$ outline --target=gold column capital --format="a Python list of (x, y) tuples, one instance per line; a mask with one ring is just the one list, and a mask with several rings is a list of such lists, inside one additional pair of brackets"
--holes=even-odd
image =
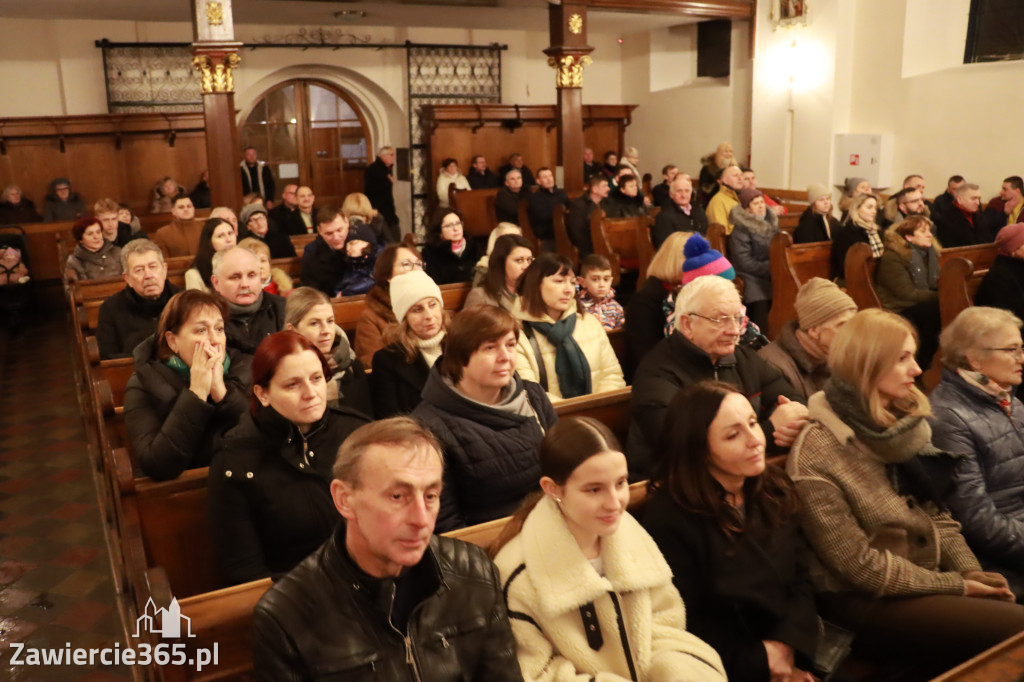
[(203, 94), (234, 93), (233, 71), (239, 64), (242, 58), (235, 52), (203, 52), (194, 55), (192, 62), (193, 66), (201, 75), (201, 90)]
[(583, 69), (594, 62), (589, 55), (578, 55), (568, 54), (560, 56), (549, 56), (548, 65), (556, 69), (556, 87), (560, 89), (567, 88), (582, 88)]

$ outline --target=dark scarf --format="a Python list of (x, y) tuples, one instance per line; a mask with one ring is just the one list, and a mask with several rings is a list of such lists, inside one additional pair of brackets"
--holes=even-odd
[[(563, 399), (591, 394), (592, 390), (591, 376), (589, 362), (572, 335), (576, 325), (577, 315), (572, 314), (553, 324), (544, 322), (525, 322), (542, 335), (556, 348), (555, 369)], [(543, 362), (543, 358), (537, 357), (538, 364)]]
[(939, 265), (936, 250), (932, 247), (925, 249), (910, 243), (910, 268), (915, 289), (936, 291), (937, 287), (939, 271)]
[(931, 443), (931, 429), (924, 416), (903, 416), (887, 428), (876, 424), (864, 408), (861, 397), (855, 388), (833, 376), (825, 385), (824, 392), (829, 405), (841, 420), (854, 431), (856, 437), (885, 463), (889, 478), (899, 494), (913, 497), (920, 502), (932, 501), (939, 509), (945, 509), (944, 499), (953, 489), (953, 474), (958, 458), (937, 449)]
[(159, 317), (166, 304), (176, 291), (170, 283), (165, 280), (163, 290), (160, 295), (155, 299), (149, 299), (139, 295), (135, 290), (130, 287), (125, 288), (126, 294), (132, 307), (144, 315), (152, 317)]

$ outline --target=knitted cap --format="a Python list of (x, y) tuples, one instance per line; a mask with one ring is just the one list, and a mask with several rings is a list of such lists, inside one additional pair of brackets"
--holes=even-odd
[(821, 184), (810, 184), (807, 190), (809, 203), (813, 203), (823, 196), (831, 196), (831, 190), (827, 185)]
[(820, 277), (815, 277), (810, 279), (799, 289), (794, 304), (800, 328), (806, 330), (819, 325), (848, 310), (856, 311), (857, 307), (853, 299), (840, 289), (835, 283)]
[(252, 203), (254, 204), (249, 204), (242, 208), (239, 214), (239, 225), (243, 227), (247, 225), (249, 220), (254, 214), (261, 213), (265, 215), (269, 212), (259, 203)]
[(858, 185), (863, 182), (867, 182), (867, 179), (862, 177), (854, 177), (850, 178), (846, 178), (844, 185), (846, 195), (852, 196)]
[(711, 248), (709, 242), (699, 234), (695, 234), (687, 240), (684, 246), (685, 261), (682, 267), (682, 284), (687, 284), (696, 278), (705, 275), (717, 275), (730, 280), (734, 280), (736, 275), (731, 263), (718, 251)]
[(411, 307), (424, 298), (433, 297), (443, 302), (441, 291), (438, 285), (424, 272), (420, 270), (413, 270), (393, 277), (390, 281), (389, 288), (392, 308), (397, 320), (402, 321)]
[(763, 196), (763, 193), (759, 190), (752, 188), (745, 188), (738, 193), (738, 198), (742, 208), (747, 209), (752, 201), (756, 198)]
[(1009, 256), (1021, 246), (1024, 245), (1024, 223), (1019, 223), (1008, 225), (1000, 229), (995, 239), (995, 243), (1000, 253)]
[(358, 221), (351, 221), (346, 242), (356, 240), (361, 240), (373, 244), (377, 244), (377, 238), (372, 228), (364, 222)]

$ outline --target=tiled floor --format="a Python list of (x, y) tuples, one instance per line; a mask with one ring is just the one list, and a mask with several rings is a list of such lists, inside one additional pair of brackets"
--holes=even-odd
[(17, 336), (0, 328), (0, 680), (113, 682), (132, 679), (127, 669), (104, 666), (18, 666), (9, 664), (10, 642), (23, 642), (29, 647), (104, 648), (119, 640), (121, 629), (73, 379), (72, 352), (65, 320), (52, 312), (47, 319), (25, 319)]

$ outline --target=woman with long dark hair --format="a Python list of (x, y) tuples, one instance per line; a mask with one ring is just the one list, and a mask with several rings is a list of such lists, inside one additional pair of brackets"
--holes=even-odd
[(212, 274), (212, 258), (216, 252), (228, 249), (236, 245), (237, 236), (232, 225), (224, 219), (218, 218), (210, 218), (203, 225), (192, 267), (185, 272), (185, 289), (197, 289), (207, 292), (212, 290), (211, 278)]
[(558, 423), (548, 431), (540, 447), (541, 490), (529, 496), (507, 525), (492, 550), (502, 578), (523, 675), (526, 680), (616, 679), (647, 680), (725, 680), (725, 675), (718, 654), (687, 629), (684, 605), (672, 583), (672, 571), (652, 539), (626, 510), (630, 498), (627, 461), (616, 438), (604, 424), (590, 417), (572, 417)]
[(813, 681), (814, 655), (820, 629), (808, 567), (811, 552), (800, 534), (796, 513), (797, 501), (793, 486), (782, 470), (765, 464), (766, 439), (750, 401), (730, 384), (707, 381), (683, 387), (670, 403), (656, 463), (649, 485), (650, 497), (641, 518), (671, 567), (674, 582), (686, 603), (689, 629), (712, 645), (721, 656), (730, 681), (769, 682), (783, 675), (788, 682)]
[(464, 307), (482, 304), (499, 306), (510, 310), (518, 296), (516, 292), (518, 283), (523, 273), (534, 260), (533, 246), (522, 235), (508, 234), (500, 237), (496, 240), (488, 261), (488, 267), (482, 283), (472, 289), (467, 297)]
[(257, 348), (252, 361), (253, 385), (250, 409), (235, 428), (227, 433), (210, 466), (208, 500), (212, 532), (222, 578), (230, 585), (285, 574), (328, 539), (338, 522), (338, 515), (329, 490), (337, 450), (348, 435), (370, 420), (362, 414), (346, 407), (328, 407), (326, 387), (332, 372), (328, 361), (313, 343), (295, 331), (282, 331), (266, 337)]
[(472, 281), (475, 265), (481, 254), (478, 245), (466, 237), (464, 230), (464, 220), (460, 213), (449, 209), (440, 212), (440, 217), (431, 227), (427, 235), (427, 242), (423, 249), (423, 258), (426, 263), (426, 271), (438, 285)]
[(524, 379), (541, 383), (553, 401), (617, 389), (625, 386), (623, 373), (605, 330), (597, 317), (579, 311), (576, 295), (576, 280), (570, 260), (558, 254), (543, 253), (522, 274), (518, 289), (520, 296), (512, 312), (524, 324), (517, 348), (516, 369)]

